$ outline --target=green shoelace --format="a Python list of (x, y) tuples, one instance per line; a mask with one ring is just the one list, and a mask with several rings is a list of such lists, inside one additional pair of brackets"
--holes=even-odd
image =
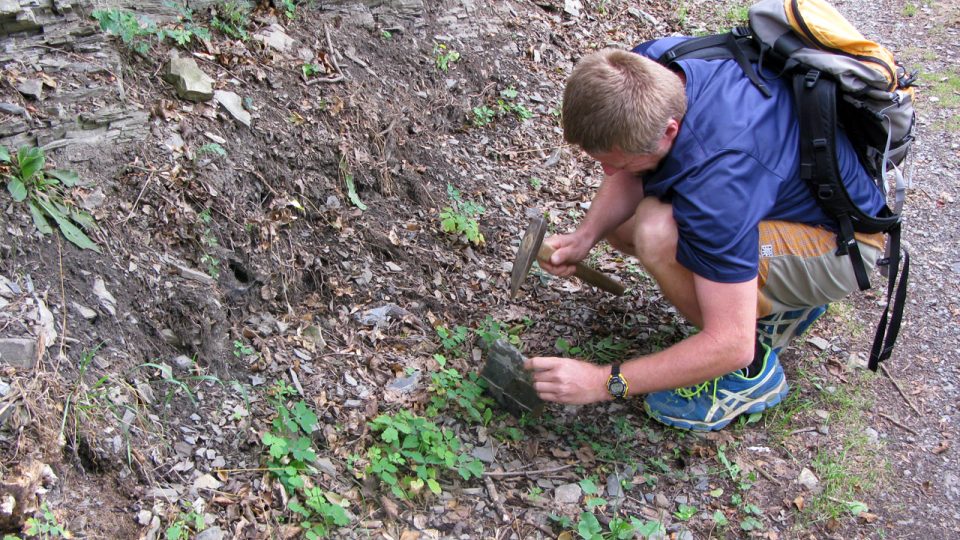
[(713, 386), (711, 396), (715, 401), (716, 397), (717, 385), (718, 378), (711, 381), (706, 381), (702, 383), (688, 387), (676, 389), (674, 392), (681, 397), (685, 399), (693, 399), (697, 397), (706, 390), (709, 386)]

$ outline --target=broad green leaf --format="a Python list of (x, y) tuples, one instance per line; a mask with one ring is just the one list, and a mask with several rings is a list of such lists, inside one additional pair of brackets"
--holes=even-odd
[(399, 438), (398, 430), (391, 426), (385, 429), (381, 435), (382, 440), (388, 443), (393, 443), (398, 442)]
[(848, 510), (852, 515), (857, 516), (860, 514), (869, 510), (869, 507), (865, 503), (858, 501), (850, 501), (846, 503), (846, 505)]
[(598, 488), (596, 484), (592, 478), (585, 478), (579, 482), (579, 485), (584, 492), (589, 495), (596, 495), (598, 492)]
[(607, 502), (604, 498), (600, 497), (589, 497), (585, 500), (588, 509), (592, 510), (597, 507), (607, 504)]
[(720, 510), (716, 510), (713, 514), (712, 518), (716, 525), (721, 526), (728, 524), (728, 520), (724, 514)]
[(664, 534), (666, 530), (662, 523), (658, 521), (649, 520), (647, 521), (641, 521), (635, 517), (631, 517), (631, 523), (634, 527), (637, 534), (644, 538), (648, 538), (657, 534)]
[(351, 202), (358, 208), (363, 211), (367, 210), (368, 207), (361, 201), (356, 191), (354, 180), (352, 175), (348, 174), (345, 177), (345, 182), (347, 186), (348, 190), (348, 197)]
[(588, 512), (583, 512), (580, 516), (580, 520), (578, 524), (577, 531), (582, 538), (587, 540), (602, 539), (601, 533), (603, 529), (595, 515)]
[[(326, 517), (332, 520), (335, 525), (342, 527), (346, 526), (350, 524), (350, 519), (344, 508), (340, 505), (336, 504), (332, 504), (327, 508), (326, 508), (324, 513)], [(329, 493), (328, 498), (329, 500)]]
[(41, 200), (37, 200), (41, 207), (47, 214), (53, 217), (65, 238), (82, 249), (89, 249), (101, 254), (100, 248), (66, 217), (50, 204)]
[(54, 169), (54, 170), (45, 171), (47, 175), (58, 179), (67, 187), (72, 187), (76, 185), (79, 180), (79, 176), (77, 172), (72, 170), (62, 170)]
[(84, 229), (88, 231), (96, 229), (96, 223), (92, 215), (88, 213), (71, 207), (70, 212), (70, 216), (73, 221), (78, 224)]
[(0, 161), (7, 163), (11, 162), (11, 156), (8, 149), (4, 146), (0, 146)]
[(24, 147), (19, 150), (18, 155), (18, 165), (20, 173), (19, 176), (25, 182), (29, 182), (37, 172), (43, 169), (45, 162), (45, 157), (43, 151), (39, 148), (34, 147), (30, 148)]
[(292, 412), (298, 423), (305, 433), (309, 434), (313, 432), (317, 424), (318, 419), (315, 413), (303, 402), (299, 401), (294, 406)]
[(428, 487), (435, 495), (439, 495), (442, 491), (439, 483), (434, 479), (428, 479), (427, 482)]
[(54, 231), (46, 219), (42, 210), (36, 206), (35, 202), (31, 201), (28, 203), (35, 227), (44, 235), (50, 234)]
[(18, 178), (12, 177), (8, 183), (7, 188), (13, 198), (17, 202), (21, 202), (25, 200), (27, 196), (27, 189), (23, 182)]

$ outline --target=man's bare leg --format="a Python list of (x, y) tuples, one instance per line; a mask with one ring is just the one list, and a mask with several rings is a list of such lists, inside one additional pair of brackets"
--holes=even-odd
[(676, 258), (678, 235), (677, 225), (673, 217), (672, 206), (653, 197), (646, 197), (638, 206), (634, 215), (606, 239), (617, 250), (635, 256), (656, 281), (665, 297), (695, 326), (702, 329), (702, 315), (695, 295), (693, 275), (691, 271), (681, 265)]

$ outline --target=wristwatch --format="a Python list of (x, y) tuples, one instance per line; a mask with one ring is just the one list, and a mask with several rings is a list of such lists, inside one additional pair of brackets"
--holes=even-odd
[(614, 363), (611, 367), (611, 373), (607, 381), (607, 389), (610, 394), (615, 400), (619, 400), (625, 398), (628, 392), (628, 384), (626, 379), (620, 372), (620, 363)]

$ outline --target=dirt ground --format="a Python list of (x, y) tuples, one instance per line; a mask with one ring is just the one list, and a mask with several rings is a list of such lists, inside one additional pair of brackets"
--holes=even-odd
[[(527, 353), (567, 353), (609, 362), (666, 347), (692, 331), (635, 263), (601, 246), (592, 262), (630, 287), (622, 298), (534, 271), (516, 300), (509, 299), (509, 273), (520, 235), (532, 215), (547, 215), (551, 231), (572, 230), (601, 179), (599, 168), (562, 142), (558, 114), (564, 79), (579, 56), (603, 46), (626, 47), (664, 34), (717, 32), (737, 22), (742, 5), (726, 2), (496, 1), (300, 3), (291, 19), (279, 7), (257, 6), (249, 24), (251, 34), (278, 23), (294, 43), (285, 51), (215, 32), (184, 50), (222, 91), (236, 92), (252, 118), (248, 127), (215, 103), (183, 101), (161, 77), (171, 42), (152, 42), (142, 54), (103, 34), (100, 52), (68, 44), (43, 53), (61, 62), (6, 62), (0, 100), (27, 110), (36, 130), (117, 105), (149, 114), (139, 139), (51, 148), (45, 156), (54, 166), (80, 174), (69, 201), (93, 214), (99, 228), (90, 235), (102, 251), (80, 250), (58, 234), (40, 235), (25, 207), (0, 194), (0, 339), (21, 338), (35, 343), (37, 365), (19, 369), (0, 362), (0, 488), (22, 483), (27, 516), (62, 525), (78, 538), (169, 538), (179, 523), (196, 538), (292, 538), (307, 534), (289, 503), (299, 496), (271, 470), (264, 434), (276, 432), (278, 411), (299, 400), (316, 414), (309, 482), (350, 517), (332, 536), (388, 538), (612, 538), (620, 520), (668, 538), (960, 538), (960, 468), (957, 451), (960, 262), (956, 254), (960, 8), (955, 1), (912, 4), (847, 0), (836, 4), (869, 37), (881, 40), (921, 74), (916, 100), (919, 122), (904, 222), (911, 258), (911, 286), (902, 334), (893, 357), (877, 375), (857, 367), (870, 345), (884, 295), (881, 286), (838, 305), (783, 357), (793, 393), (778, 409), (709, 435), (679, 433), (647, 419), (640, 403), (548, 408), (541, 419), (519, 421), (494, 408), (480, 421), (487, 402), (469, 393), (485, 337), (514, 337)], [(370, 421), (404, 411), (423, 416), (460, 438), (466, 455), (483, 463), (484, 477), (467, 479), (440, 466), (439, 493), (400, 498), (365, 468), (383, 434)], [(445, 230), (444, 216), (470, 217), (470, 203), (479, 204), (477, 236)], [(42, 70), (49, 79), (43, 100), (33, 101), (16, 90)], [(0, 518), (0, 532), (27, 535), (23, 529)], [(70, 70), (70, 63), (102, 65), (98, 71)], [(285, 406), (277, 406), (278, 387), (291, 389)], [(73, 6), (86, 22), (92, 6)], [(194, 20), (209, 24), (207, 7)], [(113, 90), (83, 94), (98, 84)]]

